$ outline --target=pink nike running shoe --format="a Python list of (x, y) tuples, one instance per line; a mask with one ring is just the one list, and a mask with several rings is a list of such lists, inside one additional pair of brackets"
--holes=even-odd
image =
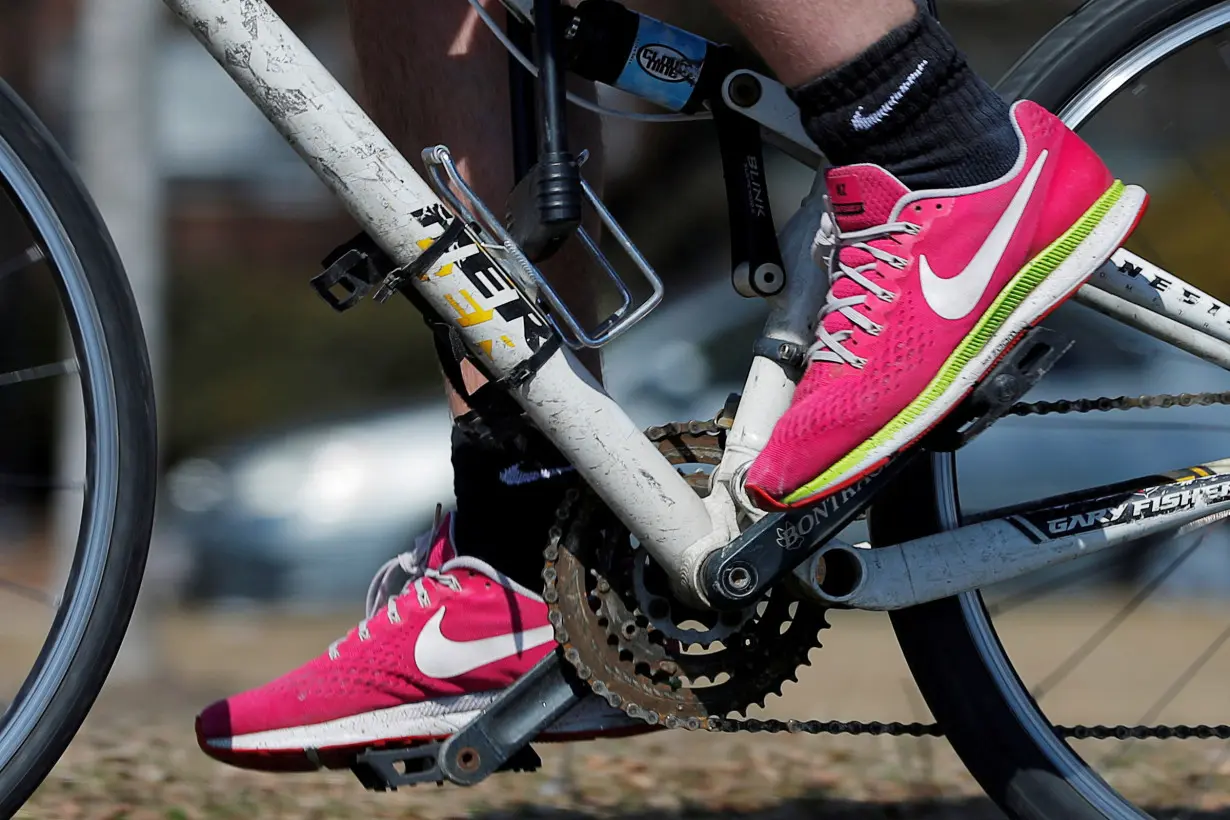
[(827, 220), (816, 240), (816, 254), (830, 270), (831, 285), (806, 374), (766, 447), (749, 471), (746, 486), (753, 499), (770, 510), (814, 504), (872, 472), (913, 444), (953, 410), (1019, 337), (1070, 296), (1125, 242), (1147, 208), (1147, 193), (1117, 181), (1091, 148), (1054, 116), (1035, 103), (1022, 100), (1011, 108), (1021, 147), (1017, 163), (1004, 177), (985, 185), (959, 189), (911, 191), (882, 167), (865, 164), (829, 169), (826, 182), (834, 220)]
[[(477, 559), (456, 555), (451, 541), (451, 515), (435, 531), (420, 538), (414, 550), (390, 561), (377, 575), (367, 596), (368, 617), (316, 659), (262, 687), (213, 703), (196, 718), (198, 746), (211, 757), (244, 768), (285, 771), (351, 767), (358, 753), (371, 747), (398, 747), (446, 737), (461, 729), (501, 692), (557, 647), (542, 598)], [(652, 729), (591, 695), (542, 733), (540, 740), (573, 740), (638, 733)]]

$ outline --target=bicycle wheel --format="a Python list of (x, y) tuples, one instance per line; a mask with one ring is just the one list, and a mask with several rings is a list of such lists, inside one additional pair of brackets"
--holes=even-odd
[[(964, 764), (988, 794), (1011, 818), (1045, 819), (1136, 818), (1149, 816), (1121, 795), (1058, 734), (1021, 674), (994, 624), (983, 593), (973, 593), (894, 613), (892, 620), (902, 650), (925, 699)], [(1176, 55), (1190, 54), (1198, 45), (1224, 69), (1228, 46), (1216, 35), (1230, 25), (1230, 2), (1211, 0), (1093, 0), (1056, 27), (1015, 66), (999, 87), (1007, 98), (1030, 98), (1060, 114), (1101, 150), (1097, 140), (1083, 129), (1112, 99), (1148, 89), (1142, 78)], [(957, 526), (962, 512), (958, 501), (956, 468), (963, 454), (939, 455), (918, 462), (873, 509), (869, 523), (874, 543), (887, 544)]]
[[(28, 673), (6, 659), (0, 674), (0, 817), (12, 816), (55, 764), (86, 716), (111, 669), (134, 606), (149, 543), (156, 483), (156, 434), (150, 370), (136, 307), (122, 268), (103, 223), (68, 162), (33, 113), (0, 82), (0, 267), (5, 337), (21, 341), (0, 353), (1, 454), (11, 457), (16, 450), (47, 452), (79, 444), (83, 452), (71, 455), (84, 465), (84, 475), (61, 480), (38, 475), (0, 474), (0, 563), (0, 649), (30, 657)], [(76, 493), (80, 511), (60, 551), (47, 547), (56, 514), (49, 509), (49, 493)], [(68, 401), (66, 418), (81, 418), (80, 434), (67, 443), (54, 441), (57, 410)], [(9, 523), (22, 511), (26, 525), (16, 528)]]

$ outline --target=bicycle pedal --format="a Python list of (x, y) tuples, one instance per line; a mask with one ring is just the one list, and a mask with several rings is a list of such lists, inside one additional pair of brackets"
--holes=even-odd
[[(441, 787), (449, 779), (441, 765), (440, 756), (445, 753), (447, 741), (436, 741), (418, 746), (395, 749), (369, 749), (359, 754), (351, 768), (366, 790), (383, 792), (433, 783)], [(541, 767), (542, 759), (530, 745), (517, 749), (495, 772), (533, 772)], [(456, 762), (460, 766), (471, 766), (474, 762), (463, 749)]]
[(559, 650), (547, 655), (531, 670), (502, 692), (463, 728), (445, 740), (396, 749), (370, 749), (360, 754), (351, 769), (366, 789), (380, 791), (427, 783), (441, 784), (446, 781), (465, 786), (475, 785), (497, 771), (535, 771), (542, 762), (529, 743), (544, 729), (579, 701), (584, 688), (574, 679)]
[(321, 298), (338, 312), (344, 312), (354, 307), (374, 289), (373, 299), (380, 303), (386, 302), (393, 294), (403, 291), (412, 278), (426, 272), (435, 265), (442, 255), (462, 237), (469, 224), (455, 218), (440, 236), (407, 267), (398, 267), (365, 231), (332, 251), (321, 263), (325, 270), (311, 280), (311, 284)]
[(1038, 326), (1030, 329), (1003, 357), (999, 362), (975, 387), (968, 398), (958, 407), (944, 424), (933, 432), (926, 442), (927, 449), (942, 452), (952, 452), (966, 445), (1000, 419), (1047, 374), (1074, 343), (1071, 338), (1050, 328)]
[(344, 312), (354, 307), (371, 292), (373, 288), (383, 280), (391, 264), (366, 233), (357, 236), (332, 251), (322, 262), (323, 272), (314, 277), (310, 283), (319, 296), (337, 312)]

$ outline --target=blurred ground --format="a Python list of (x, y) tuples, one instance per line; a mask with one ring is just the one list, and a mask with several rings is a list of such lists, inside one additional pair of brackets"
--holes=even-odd
[[(736, 816), (764, 820), (810, 816), (867, 820), (874, 818), (992, 818), (998, 816), (942, 740), (665, 733), (630, 740), (540, 747), (545, 767), (533, 775), (498, 775), (475, 789), (424, 788), (386, 795), (366, 794), (348, 772), (280, 776), (238, 771), (213, 763), (196, 751), (191, 717), (208, 699), (258, 683), (321, 651), (350, 625), (346, 620), (236, 614), (226, 618), (180, 615), (162, 620), (160, 632), (168, 665), (158, 685), (107, 691), (78, 739), (20, 817), (32, 820), (202, 820), (216, 818), (414, 818), (542, 816), (643, 818)], [(1089, 673), (1056, 690), (1046, 701), (1062, 721), (1133, 723), (1206, 644), (1208, 631), (1222, 628), (1217, 606), (1155, 604), (1131, 618), (1089, 664)], [(810, 668), (766, 712), (777, 717), (901, 720), (928, 720), (883, 616), (839, 612)], [(1087, 741), (1080, 751), (1102, 763), (1119, 758), (1102, 771), (1115, 784), (1165, 817), (1230, 818), (1230, 750), (1220, 741), (1152, 742), (1133, 745)], [(1100, 627), (1120, 606), (1109, 600), (1044, 609), (1003, 622), (1001, 631), (1028, 678)], [(1160, 718), (1168, 722), (1223, 722), (1229, 653), (1216, 656), (1196, 681), (1205, 684), (1181, 696)]]

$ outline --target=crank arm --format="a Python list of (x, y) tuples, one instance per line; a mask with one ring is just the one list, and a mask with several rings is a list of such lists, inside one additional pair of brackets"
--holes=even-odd
[(876, 471), (812, 505), (764, 517), (704, 561), (699, 574), (702, 593), (709, 606), (717, 610), (741, 608), (795, 570), (831, 540), (871, 502), (921, 451), (952, 451), (964, 446), (1009, 412), (1012, 405), (1029, 391), (1071, 347), (1073, 341), (1056, 331), (1042, 327), (1031, 328), (974, 389), (968, 398), (939, 426), (914, 448), (891, 458)]
[(700, 572), (700, 578), (708, 605), (717, 610), (741, 608), (756, 599), (834, 537), (869, 506), (875, 495), (888, 484), (921, 451), (912, 450), (894, 459), (869, 476), (809, 507), (765, 516), (705, 561)]
[(381, 791), (425, 783), (449, 781), (459, 785), (475, 785), (497, 771), (536, 770), (541, 762), (529, 744), (541, 732), (580, 700), (577, 687), (567, 672), (559, 651), (545, 657), (529, 672), (504, 691), (472, 721), (448, 739), (405, 749), (368, 750), (357, 758), (353, 771), (367, 789)]
[(822, 153), (804, 129), (798, 107), (790, 97), (785, 86), (771, 78), (753, 71), (744, 69), (732, 72), (723, 80), (722, 97), (727, 106), (758, 123), (764, 128), (767, 140), (802, 163), (812, 168), (819, 167), (822, 161)]
[(795, 571), (809, 594), (828, 606), (873, 610), (897, 610), (971, 591), (1142, 538), (1181, 527), (1196, 529), (1230, 516), (1230, 458), (1167, 474), (1039, 501), (1029, 507), (988, 513), (987, 520), (893, 546), (873, 549), (834, 544), (824, 546)]

